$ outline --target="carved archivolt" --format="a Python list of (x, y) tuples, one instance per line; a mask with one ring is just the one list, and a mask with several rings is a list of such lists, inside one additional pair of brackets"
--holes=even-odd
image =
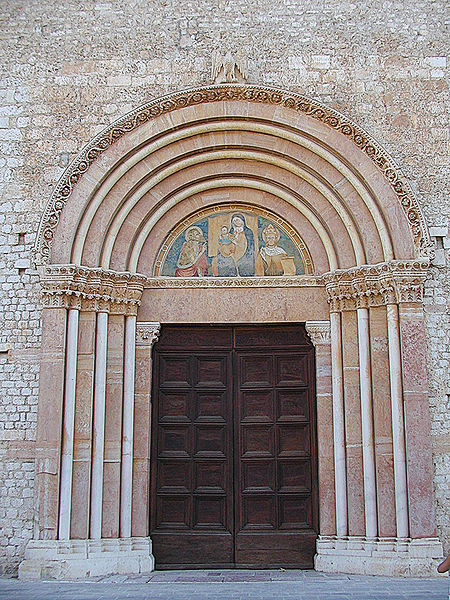
[(36, 246), (37, 255), (44, 261), (48, 260), (55, 231), (62, 211), (75, 186), (87, 171), (92, 163), (108, 148), (124, 135), (156, 117), (187, 106), (224, 101), (240, 101), (280, 105), (320, 121), (339, 132), (350, 140), (371, 159), (391, 185), (406, 215), (420, 257), (430, 257), (433, 251), (425, 221), (408, 185), (402, 178), (400, 172), (390, 157), (367, 133), (337, 112), (324, 106), (320, 103), (297, 94), (269, 87), (237, 84), (225, 84), (199, 88), (176, 93), (153, 101), (133, 111), (110, 126), (90, 142), (82, 151), (60, 180), (46, 209), (40, 225)]
[(142, 276), (105, 270), (98, 268), (90, 268), (71, 265), (52, 265), (45, 268), (41, 278), (41, 297), (44, 308), (75, 308), (81, 310), (100, 312), (108, 312), (115, 314), (136, 315), (140, 302), (146, 278)]
[(305, 324), (306, 330), (314, 346), (321, 345), (331, 345), (331, 328), (330, 321), (307, 321)]
[(410, 302), (421, 303), (423, 299), (423, 285), (426, 278), (429, 265), (428, 261), (392, 261), (371, 266), (357, 267), (345, 270), (336, 270), (322, 276), (321, 280), (325, 285), (330, 306), (330, 312), (343, 311), (404, 302)]

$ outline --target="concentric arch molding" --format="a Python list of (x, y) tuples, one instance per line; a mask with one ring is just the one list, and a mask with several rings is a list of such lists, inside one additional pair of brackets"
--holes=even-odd
[(418, 257), (433, 258), (433, 248), (423, 214), (400, 170), (385, 150), (368, 134), (360, 127), (336, 111), (325, 106), (319, 102), (289, 91), (267, 86), (234, 84), (221, 84), (190, 89), (173, 93), (159, 98), (139, 107), (116, 121), (91, 140), (82, 150), (61, 177), (42, 216), (35, 247), (37, 263), (48, 262), (55, 231), (62, 211), (75, 186), (89, 169), (92, 163), (107, 149), (123, 136), (156, 117), (184, 107), (223, 101), (242, 101), (283, 106), (322, 122), (351, 140), (354, 144), (370, 158), (388, 181), (396, 195), (406, 215), (417, 250)]

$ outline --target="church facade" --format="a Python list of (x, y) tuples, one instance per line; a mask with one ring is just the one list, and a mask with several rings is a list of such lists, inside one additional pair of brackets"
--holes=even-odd
[[(4, 481), (1, 509), (8, 535), (3, 567), (29, 579), (148, 572), (155, 568), (314, 568), (321, 571), (397, 575), (432, 575), (447, 543), (448, 457), (448, 207), (439, 184), (444, 153), (427, 135), (440, 136), (445, 59), (419, 39), (421, 71), (412, 76), (404, 50), (393, 53), (394, 33), (383, 46), (373, 29), (363, 68), (344, 86), (341, 77), (351, 73), (342, 44), (351, 40), (336, 22), (342, 45), (329, 40), (330, 52), (292, 48), (293, 32), (281, 27), (265, 59), (251, 55), (249, 39), (238, 45), (238, 29), (229, 23), (243, 12), (231, 2), (219, 1), (215, 9), (222, 20), (215, 26), (234, 51), (217, 52), (217, 40), (208, 40), (204, 21), (215, 22), (202, 3), (189, 9), (154, 3), (154, 53), (170, 50), (166, 58), (155, 59), (128, 28), (117, 48), (102, 42), (110, 59), (104, 65), (91, 41), (89, 56), (52, 56), (49, 42), (39, 39), (55, 72), (32, 81), (33, 61), (17, 70), (17, 78), (31, 79), (4, 102), (12, 113), (7, 131), (24, 155), (5, 191), (18, 196), (13, 206), (4, 205), (4, 232), (14, 247), (5, 261), (4, 298), (18, 299), (16, 312), (6, 310), (2, 357), (5, 415), (1, 456)], [(65, 30), (69, 47), (77, 38), (68, 15), (44, 18), (11, 1), (9, 23), (28, 29), (27, 10), (43, 32)], [(122, 32), (115, 2), (94, 5), (103, 26)], [(282, 5), (292, 23), (301, 16), (317, 34), (323, 26), (293, 3)], [(263, 36), (272, 15), (260, 23), (252, 21), (262, 8), (256, 2), (243, 30)], [(398, 93), (406, 80), (421, 81), (421, 90)], [(430, 8), (425, 40), (439, 27)], [(59, 169), (51, 167), (50, 154), (58, 148)], [(127, 64), (125, 47), (141, 54)], [(186, 59), (185, 77), (179, 77), (179, 57)], [(164, 32), (174, 37), (172, 45), (157, 40)], [(47, 157), (47, 167), (34, 167), (39, 156)], [(81, 99), (89, 92), (93, 104), (88, 108)], [(360, 49), (352, 47), (354, 65)]]

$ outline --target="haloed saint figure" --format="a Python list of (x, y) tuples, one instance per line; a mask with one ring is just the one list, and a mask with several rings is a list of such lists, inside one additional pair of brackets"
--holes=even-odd
[(202, 277), (207, 275), (208, 269), (206, 257), (206, 241), (204, 237), (203, 232), (198, 226), (191, 226), (186, 230), (185, 237), (185, 241), (182, 246), (178, 258), (176, 266), (175, 276), (180, 277)]
[(261, 247), (257, 258), (256, 275), (279, 276), (285, 274), (286, 264), (288, 256), (286, 250), (279, 246), (278, 243), (280, 239), (280, 231), (271, 223), (262, 230), (262, 238), (265, 245)]

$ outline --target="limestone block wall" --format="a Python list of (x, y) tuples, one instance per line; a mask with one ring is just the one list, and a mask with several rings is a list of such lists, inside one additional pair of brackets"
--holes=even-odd
[(32, 251), (40, 215), (60, 175), (85, 143), (116, 118), (154, 97), (183, 88), (210, 83), (211, 55), (215, 49), (240, 51), (248, 57), (249, 82), (271, 84), (308, 95), (345, 114), (372, 134), (400, 165), (422, 207), (438, 248), (438, 257), (426, 283), (425, 306), (429, 399), (431, 409), (438, 532), (447, 550), (450, 537), (449, 488), (450, 331), (449, 327), (450, 267), (449, 202), (444, 190), (448, 174), (448, 117), (445, 113), (448, 92), (444, 0), (354, 3), (347, 0), (308, 1), (290, 0), (199, 0), (181, 3), (170, 0), (121, 0), (78, 2), (3, 0), (0, 9), (2, 33), (1, 49), (0, 112), (0, 471), (0, 571), (13, 572), (21, 558), (26, 541), (32, 536), (34, 451), (40, 348), (40, 312), (38, 278)]

